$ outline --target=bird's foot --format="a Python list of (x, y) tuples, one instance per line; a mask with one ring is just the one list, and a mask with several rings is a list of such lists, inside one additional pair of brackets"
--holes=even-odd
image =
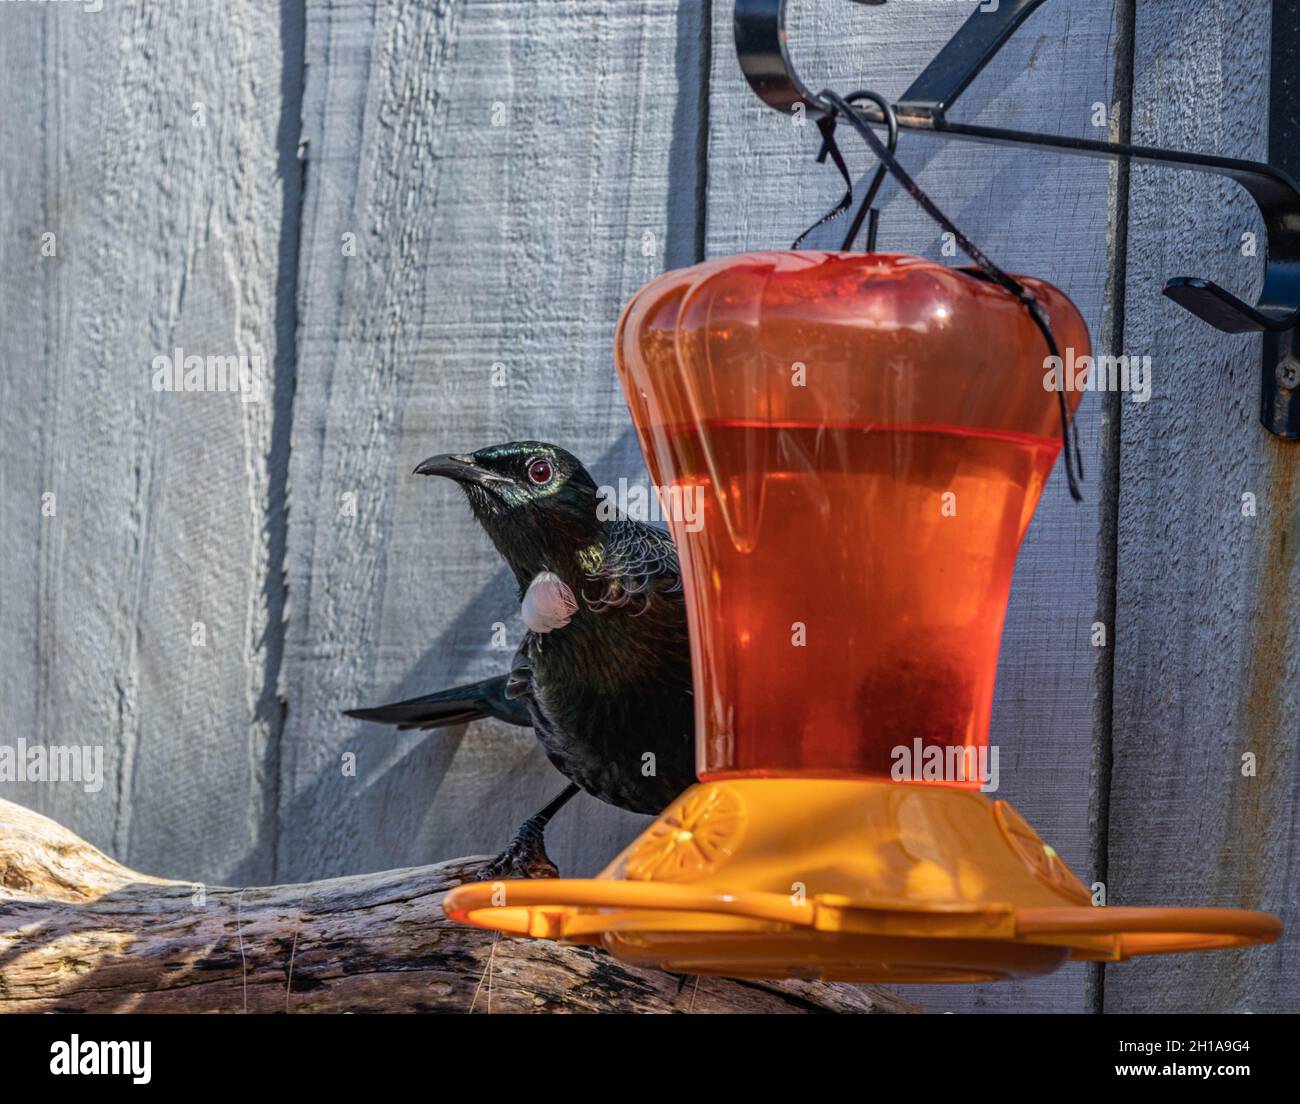
[(549, 817), (544, 820), (534, 817), (524, 823), (509, 846), (482, 869), (479, 876), (484, 880), (519, 878), (557, 878), (560, 872), (545, 851), (544, 828)]

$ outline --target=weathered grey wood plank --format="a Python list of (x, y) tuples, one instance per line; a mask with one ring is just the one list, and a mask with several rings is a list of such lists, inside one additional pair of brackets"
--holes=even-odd
[[(554, 440), (587, 460), (600, 483), (642, 471), (612, 364), (612, 333), (623, 302), (651, 275), (694, 259), (701, 31), (698, 6), (661, 0), (519, 4), (484, 0), (382, 3), (355, 0), (310, 9), (304, 131), (309, 161), (302, 259), (300, 365), (294, 420), (289, 549), (290, 620), (283, 688), (289, 702), (282, 787), (280, 875), (309, 877), (356, 872), (499, 848), (563, 783), (527, 732), (482, 723), (445, 733), (400, 735), (340, 717), (339, 708), (428, 691), (504, 671), (522, 628), (504, 570), (453, 486), (409, 474), (425, 455), (530, 437)], [(560, 814), (548, 835), (552, 856), (566, 872), (594, 872), (644, 823), (583, 796)], [(355, 752), (358, 774), (345, 777), (340, 761)], [(507, 625), (503, 647), (492, 648), (495, 623)], [(345, 235), (355, 235), (355, 256), (344, 254)]]
[[(1062, 477), (1054, 476), (1021, 552), (1004, 637), (992, 731), (1001, 752), (1002, 795), (1013, 803), (1087, 882), (1092, 880), (1093, 755), (1106, 720), (1093, 690), (1101, 656), (1089, 641), (1099, 602), (1097, 544), (1106, 491), (1098, 466), (1100, 408), (1089, 396), (1079, 414), (1088, 479), (1082, 508), (1070, 502)], [(945, 212), (1003, 267), (1049, 280), (1064, 289), (1079, 306), (1096, 340), (1103, 330), (1110, 226), (1110, 169), (1103, 163), (936, 140), (904, 133), (899, 156)], [(834, 168), (813, 165), (818, 133), (810, 124), (802, 132), (759, 102), (744, 84), (735, 60), (729, 3), (715, 4), (707, 227), (709, 256), (751, 248), (786, 247), (804, 227), (834, 204), (844, 189)], [(1037, 12), (964, 95), (953, 115), (966, 122), (1105, 138), (1093, 124), (1093, 104), (1112, 105), (1114, 19), (1112, 3), (1058, 0)], [(790, 49), (807, 84), (845, 91), (866, 86), (895, 99), (974, 9), (967, 4), (902, 4), (873, 9), (845, 4), (790, 3)], [(1094, 1001), (1085, 966), (1072, 966), (1048, 978), (1024, 984), (907, 989), (928, 1010), (1086, 1011)], [(938, 228), (891, 181), (884, 186), (879, 248), (966, 264), (941, 256)], [(871, 158), (846, 128), (841, 144), (851, 165), (867, 166)], [(844, 227), (834, 222), (809, 243), (837, 248)]]
[[(103, 746), (104, 786), (91, 795), (74, 783), (0, 784), (0, 794), (39, 809), (139, 868), (216, 880), (270, 878), (270, 851), (257, 849), (260, 835), (274, 826), (279, 710), (272, 685), (279, 657), (281, 506), (294, 325), (276, 290), (292, 274), (297, 222), (296, 138), (301, 50), (294, 3), (153, 4), (106, 0), (100, 12), (75, 4), (0, 4), (0, 193), (0, 281), (6, 299), (0, 341), (0, 730), (5, 741)], [(260, 403), (227, 393), (155, 393), (152, 359), (177, 347), (189, 354), (262, 357), (266, 390)], [(195, 621), (205, 624), (206, 646), (193, 646)], [(43, 495), (55, 495), (56, 515), (42, 516)]]
[[(1259, 288), (1264, 249), (1254, 204), (1230, 184), (1166, 170), (1141, 169), (1134, 171), (1128, 261), (1126, 345), (1155, 358), (1155, 395), (1146, 406), (1123, 408), (1117, 594), (1114, 753), (1111, 787), (1109, 889), (1110, 903), (1239, 906), (1279, 911), (1290, 934), (1274, 947), (1141, 962), (1105, 969), (1105, 1009), (1113, 1011), (1299, 1011), (1296, 870), (1300, 714), (1296, 542), (1300, 497), (1296, 447), (1275, 441), (1257, 423), (1260, 338), (1220, 334), (1159, 295), (1165, 277), (1190, 274), (1215, 280), (1252, 300)], [(1253, 159), (1266, 157), (1269, 5), (1244, 0), (1168, 1), (1138, 6), (1134, 98), (1134, 141)], [(1260, 233), (1259, 257), (1242, 256), (1241, 235)], [(1258, 776), (1242, 777), (1242, 755), (1257, 756)], [(1243, 517), (1244, 494), (1257, 496), (1258, 516)]]

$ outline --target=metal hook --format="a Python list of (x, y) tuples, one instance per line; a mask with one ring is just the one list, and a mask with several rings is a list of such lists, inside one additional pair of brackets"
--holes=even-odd
[[(1065, 153), (1115, 159), (1128, 159), (1172, 168), (1213, 173), (1234, 180), (1254, 199), (1263, 217), (1267, 238), (1265, 280), (1258, 304), (1251, 306), (1210, 280), (1181, 276), (1168, 281), (1163, 294), (1214, 327), (1228, 333), (1264, 332), (1265, 336), (1261, 389), (1261, 420), (1271, 433), (1287, 439), (1300, 439), (1300, 373), (1285, 370), (1297, 361), (1292, 351), (1300, 318), (1300, 191), (1288, 172), (1268, 164), (1163, 149), (955, 123), (946, 118), (947, 110), (1043, 0), (1002, 0), (995, 10), (976, 10), (894, 105), (898, 127), (956, 139), (1056, 149)], [(818, 119), (831, 107), (807, 89), (793, 68), (786, 47), (785, 0), (736, 0), (734, 23), (736, 48), (741, 68), (752, 89), (769, 106), (789, 114), (801, 109)], [(1281, 140), (1292, 101), (1287, 85), (1300, 58), (1300, 29), (1289, 15), (1295, 0), (1274, 0), (1271, 80), (1273, 84), (1270, 148), (1273, 158), (1300, 158), (1295, 142)], [(855, 110), (864, 121), (881, 126), (887, 119), (879, 105)], [(854, 0), (878, 5), (886, 0)]]

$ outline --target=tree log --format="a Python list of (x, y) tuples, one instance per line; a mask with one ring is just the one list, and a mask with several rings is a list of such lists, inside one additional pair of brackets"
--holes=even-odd
[(452, 886), (474, 879), (485, 858), (461, 858), (432, 865), (295, 885), (237, 888), (205, 887), (143, 875), (121, 866), (63, 827), (21, 806), (0, 799), (0, 1011), (7, 1012), (857, 1012), (910, 1012), (918, 1009), (886, 990), (865, 986), (686, 978), (628, 967), (598, 949), (508, 938), (450, 923), (442, 913), (442, 896)]

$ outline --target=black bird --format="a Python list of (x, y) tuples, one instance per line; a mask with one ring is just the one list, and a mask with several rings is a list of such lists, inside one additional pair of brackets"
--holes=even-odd
[(668, 533), (605, 508), (590, 475), (572, 454), (552, 444), (524, 441), (493, 446), (468, 455), (438, 455), (421, 462), (414, 473), (452, 478), (464, 490), (474, 515), (514, 574), (527, 630), (506, 675), (384, 706), (345, 711), (355, 718), (396, 724), (400, 729), (432, 729), (489, 717), (533, 729), (552, 763), (572, 784), (523, 825), (511, 844), (484, 872), (485, 876), (556, 876), (557, 870), (545, 852), (543, 831), (555, 812), (581, 789), (617, 807), (640, 813), (658, 813), (695, 780), (692, 682), (684, 599), (676, 549)]

